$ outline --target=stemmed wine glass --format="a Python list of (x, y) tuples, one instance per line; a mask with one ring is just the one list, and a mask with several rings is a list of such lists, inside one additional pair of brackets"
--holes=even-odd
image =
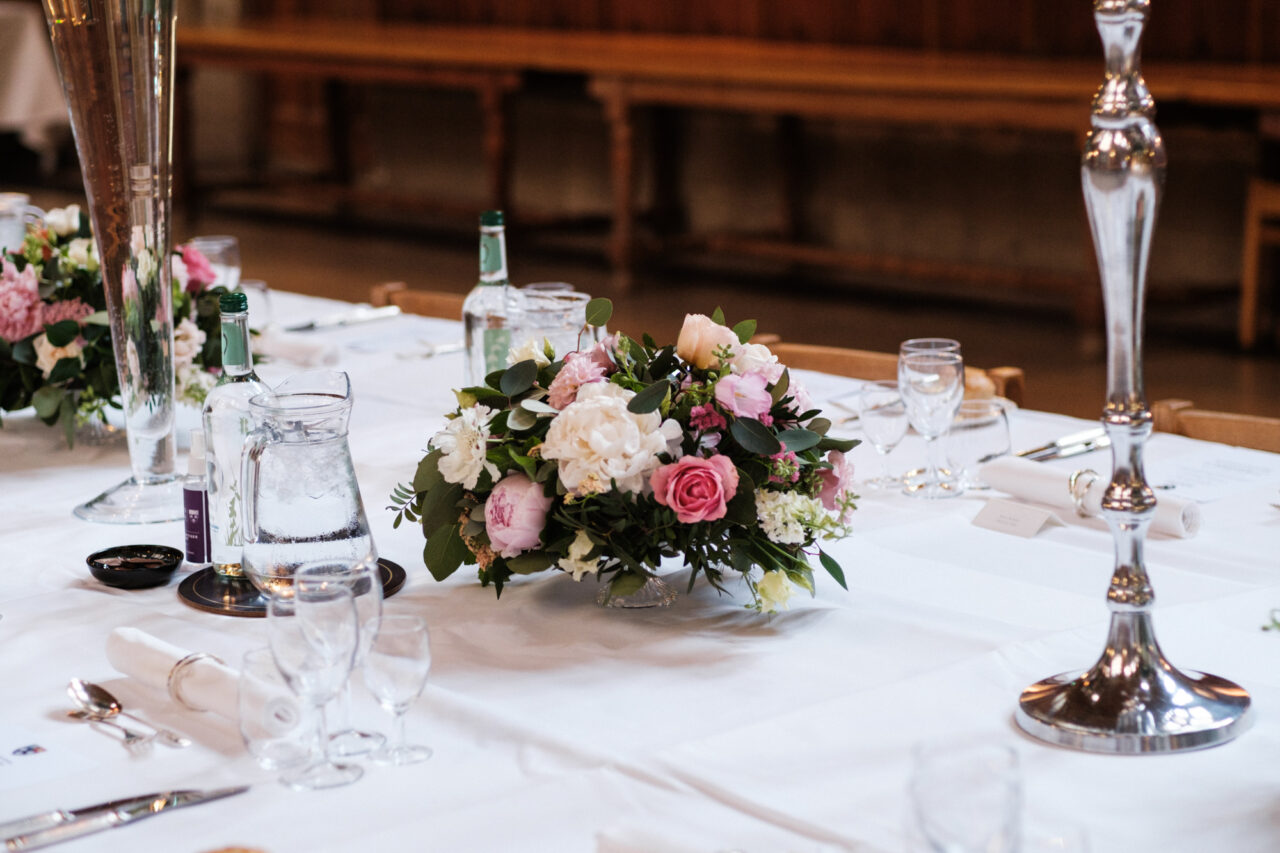
[(286, 772), (280, 780), (294, 789), (309, 790), (336, 787), (354, 782), (363, 776), (363, 769), (356, 765), (334, 763), (330, 752), (324, 706), (340, 693), (350, 674), (358, 643), (358, 619), (352, 590), (343, 585), (295, 578), (292, 597), (273, 596), (268, 600), (269, 638), (273, 658), (292, 690), (301, 698), (311, 703), (316, 713), (316, 758), (304, 767)]
[[(339, 560), (322, 560), (301, 564), (294, 575), (295, 583), (300, 579), (316, 585), (340, 584), (351, 590), (356, 608), (358, 623), (358, 640), (352, 670), (358, 670), (363, 664), (373, 639), (377, 635), (382, 616), (383, 600), (381, 570), (375, 561), (365, 560), (353, 563)], [(329, 748), (332, 754), (342, 757), (364, 755), (382, 746), (387, 741), (383, 735), (354, 729), (351, 718), (351, 683), (349, 678), (344, 685), (339, 700), (339, 716), (336, 733), (331, 734)]]
[(366, 684), (383, 709), (394, 715), (396, 732), (394, 743), (385, 745), (370, 756), (378, 763), (404, 765), (428, 760), (434, 752), (427, 746), (407, 744), (405, 736), (405, 715), (425, 687), (431, 664), (431, 654), (427, 626), (424, 620), (417, 616), (398, 615), (385, 617), (369, 651), (363, 671)]
[(907, 481), (904, 491), (910, 495), (931, 498), (951, 497), (961, 492), (958, 483), (943, 476), (941, 443), (937, 440), (947, 433), (962, 399), (964, 390), (964, 372), (962, 356), (958, 352), (942, 350), (901, 353), (898, 364), (899, 385), (911, 425), (926, 440), (927, 464), (922, 476)]
[(866, 382), (858, 395), (859, 422), (863, 432), (875, 450), (880, 460), (880, 475), (866, 481), (865, 485), (873, 488), (888, 489), (901, 484), (900, 478), (888, 474), (887, 458), (905, 435), (908, 424), (906, 409), (897, 382), (892, 380)]

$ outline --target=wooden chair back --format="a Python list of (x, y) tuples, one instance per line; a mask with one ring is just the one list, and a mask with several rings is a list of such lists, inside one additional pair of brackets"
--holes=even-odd
[[(769, 343), (770, 348), (782, 363), (792, 367), (871, 380), (896, 379), (898, 356), (894, 354), (848, 348), (786, 342)], [(992, 392), (1019, 405), (1024, 405), (1025, 377), (1022, 368), (1000, 367), (983, 370), (966, 365), (966, 379), (967, 393), (979, 392), (990, 382)]]
[(1260, 416), (1196, 409), (1191, 401), (1176, 399), (1159, 400), (1151, 406), (1155, 429), (1199, 439), (1272, 452), (1280, 452), (1280, 419)]
[(457, 320), (461, 320), (465, 295), (446, 292), (410, 289), (405, 282), (388, 282), (372, 286), (370, 294), (370, 303), (374, 306), (398, 305), (405, 312), (426, 316)]

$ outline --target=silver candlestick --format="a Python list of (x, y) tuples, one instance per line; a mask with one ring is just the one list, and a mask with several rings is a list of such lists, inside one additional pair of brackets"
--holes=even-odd
[(1090, 670), (1053, 676), (1024, 690), (1015, 719), (1027, 733), (1055, 744), (1093, 752), (1146, 753), (1203, 748), (1228, 741), (1248, 728), (1250, 697), (1240, 686), (1216, 676), (1176, 670), (1162, 655), (1150, 620), (1154, 596), (1143, 560), (1143, 543), (1157, 503), (1143, 472), (1143, 447), (1152, 429), (1152, 417), (1146, 405), (1141, 356), (1144, 292), (1151, 240), (1166, 167), (1164, 145), (1154, 122), (1154, 104), (1139, 70), (1139, 45), (1151, 0), (1094, 0), (1094, 15), (1106, 55), (1106, 79), (1093, 100), (1091, 126), (1082, 157), (1082, 183), (1103, 285), (1108, 348), (1108, 396), (1101, 421), (1111, 441), (1113, 472), (1101, 506), (1115, 541), (1116, 565), (1107, 597), (1111, 620), (1106, 649)]

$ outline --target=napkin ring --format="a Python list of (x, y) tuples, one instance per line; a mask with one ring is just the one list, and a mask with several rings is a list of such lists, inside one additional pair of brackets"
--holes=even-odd
[(196, 652), (187, 655), (176, 662), (171, 668), (167, 677), (167, 689), (170, 696), (173, 700), (183, 707), (196, 712), (202, 712), (210, 709), (197, 707), (184, 699), (181, 693), (182, 683), (188, 672), (191, 665), (201, 660), (211, 660), (219, 664), (226, 665), (222, 659), (208, 652)]
[(1076, 514), (1082, 518), (1089, 518), (1093, 515), (1085, 508), (1084, 499), (1092, 485), (1097, 482), (1100, 476), (1097, 472), (1091, 469), (1082, 469), (1073, 472), (1070, 476), (1068, 482), (1068, 489)]

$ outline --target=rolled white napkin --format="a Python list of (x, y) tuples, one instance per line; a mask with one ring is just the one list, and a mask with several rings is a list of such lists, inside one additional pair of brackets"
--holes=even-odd
[(306, 367), (331, 366), (338, 362), (340, 354), (337, 344), (299, 333), (288, 332), (276, 327), (267, 327), (255, 338), (253, 345), (255, 352), (270, 358), (278, 359)]
[[(980, 478), (994, 488), (1018, 499), (1031, 501), (1074, 512), (1075, 508), (1069, 488), (1070, 472), (1015, 456), (998, 458), (982, 466), (979, 473)], [(1162, 494), (1158, 497), (1151, 530), (1180, 538), (1194, 537), (1198, 532), (1201, 524), (1201, 509), (1197, 503)], [(1100, 472), (1100, 476), (1089, 485), (1083, 496), (1083, 510), (1091, 515), (1099, 515), (1101, 508), (1101, 502), (1109, 481), (1109, 475)]]
[[(120, 672), (154, 688), (170, 694), (174, 700), (192, 709), (207, 710), (234, 722), (238, 720), (238, 672), (210, 656), (192, 657), (193, 653), (133, 627), (121, 627), (112, 631), (107, 640), (106, 651), (108, 661)], [(169, 678), (176, 664), (189, 658), (176, 678)]]

